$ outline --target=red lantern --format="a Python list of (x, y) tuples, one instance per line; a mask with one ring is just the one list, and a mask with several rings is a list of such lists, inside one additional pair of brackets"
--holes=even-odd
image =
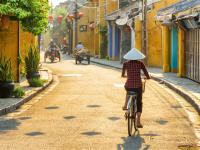
[(78, 12), (78, 16), (81, 17), (85, 14), (82, 12)]
[(61, 16), (58, 16), (57, 20), (58, 18), (58, 23), (61, 23), (63, 18), (63, 16), (59, 15)]
[(53, 20), (53, 16), (51, 14), (48, 18), (49, 22), (52, 22)]

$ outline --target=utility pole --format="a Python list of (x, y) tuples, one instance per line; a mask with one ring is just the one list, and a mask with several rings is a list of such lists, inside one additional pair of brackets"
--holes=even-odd
[(147, 0), (142, 0), (142, 51), (146, 56), (145, 63), (148, 67), (148, 38), (147, 23)]
[(78, 20), (78, 7), (77, 0), (75, 0), (75, 9), (74, 13), (75, 25), (75, 45), (77, 45), (78, 41), (77, 42), (78, 38), (78, 22), (77, 24)]

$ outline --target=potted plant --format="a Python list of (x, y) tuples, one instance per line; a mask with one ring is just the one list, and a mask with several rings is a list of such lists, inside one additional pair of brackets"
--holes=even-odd
[(25, 58), (25, 63), (26, 77), (29, 83), (30, 83), (30, 82), (33, 78), (37, 78), (36, 79), (40, 78), (39, 70), (40, 58), (40, 54), (38, 49), (34, 47), (30, 47), (29, 52), (28, 50), (28, 54)]
[(14, 89), (13, 75), (12, 70), (11, 64), (11, 60), (7, 58), (6, 57), (1, 55), (0, 58), (0, 98), (6, 98), (11, 97)]

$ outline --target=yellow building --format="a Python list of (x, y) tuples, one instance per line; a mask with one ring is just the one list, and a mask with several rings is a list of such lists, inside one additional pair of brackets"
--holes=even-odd
[[(105, 40), (107, 40), (107, 37), (106, 37), (100, 33), (100, 30), (103, 28), (107, 28), (107, 23), (105, 20), (105, 15), (110, 12), (118, 9), (118, 2), (116, 1), (98, 0), (94, 0), (89, 2), (78, 10), (78, 11), (83, 13), (84, 15), (79, 19), (77, 24), (78, 32), (78, 41), (81, 41), (85, 47), (89, 50), (91, 55), (101, 57), (100, 55), (104, 55), (104, 57), (107, 56), (107, 45), (102, 46), (103, 43), (106, 44)], [(75, 47), (75, 32), (73, 32), (73, 47)], [(103, 54), (102, 53), (101, 51), (103, 51)]]
[[(148, 60), (148, 65), (152, 67), (162, 67), (163, 63), (163, 57), (162, 53), (163, 49), (162, 40), (163, 39), (162, 32), (163, 32), (161, 24), (156, 20), (157, 11), (174, 3), (180, 0), (161, 0), (156, 2), (155, 0), (153, 2), (150, 0), (148, 4), (149, 8), (147, 15), (147, 21), (148, 43), (148, 56), (147, 54)], [(135, 40), (136, 44), (136, 48), (140, 49), (141, 51), (142, 47), (142, 16), (140, 13), (135, 19), (135, 30), (136, 38)]]
[(200, 1), (181, 1), (174, 4), (164, 8), (160, 9), (157, 13), (157, 18), (161, 23), (163, 25), (162, 29), (163, 33), (163, 71), (166, 72), (175, 72), (180, 77), (186, 77), (198, 82), (200, 82), (200, 74), (199, 63), (198, 63), (200, 59), (199, 55), (200, 51), (200, 47), (198, 46), (200, 43), (200, 28), (199, 24), (200, 20)]
[(25, 32), (22, 30), (18, 22), (18, 21), (9, 20), (9, 25), (7, 29), (2, 29), (1, 25), (0, 28), (0, 54), (7, 57), (7, 58), (11, 58), (12, 67), (15, 81), (19, 81), (20, 79), (20, 67), (22, 70), (22, 65), (21, 68), (18, 60), (20, 52), (23, 58), (24, 57), (26, 53), (27, 48), (32, 44), (35, 45), (37, 40), (36, 37), (31, 34), (32, 33)]
[[(77, 24), (78, 36), (78, 41), (81, 41), (85, 47), (89, 50), (91, 55), (98, 55), (99, 49), (98, 44), (99, 46), (99, 33), (97, 25), (98, 9), (98, 3), (94, 2), (92, 2), (85, 5), (80, 9), (78, 11), (83, 13), (83, 16), (79, 19)], [(74, 46), (72, 47), (75, 47), (75, 39), (74, 42)], [(74, 39), (75, 37), (75, 32), (74, 34)]]

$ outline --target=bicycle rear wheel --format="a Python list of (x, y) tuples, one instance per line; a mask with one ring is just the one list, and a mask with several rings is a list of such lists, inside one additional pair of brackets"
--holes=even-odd
[(134, 121), (133, 117), (130, 113), (129, 111), (127, 115), (128, 123), (128, 135), (131, 136), (132, 134), (132, 132)]

